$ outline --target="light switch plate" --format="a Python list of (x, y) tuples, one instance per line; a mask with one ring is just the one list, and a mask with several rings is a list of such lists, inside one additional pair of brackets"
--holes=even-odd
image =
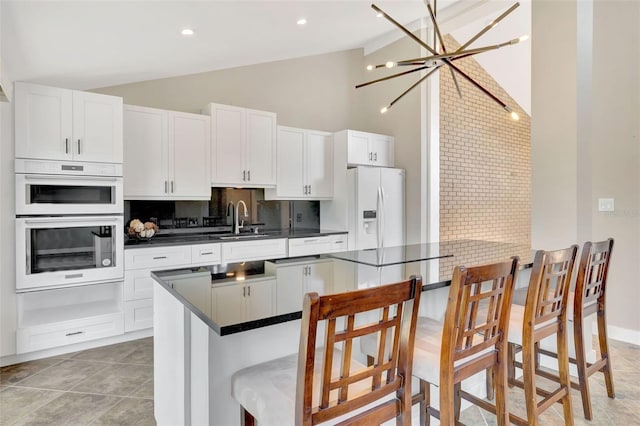
[(599, 198), (598, 201), (598, 210), (601, 212), (613, 212), (614, 210), (614, 199), (612, 198)]

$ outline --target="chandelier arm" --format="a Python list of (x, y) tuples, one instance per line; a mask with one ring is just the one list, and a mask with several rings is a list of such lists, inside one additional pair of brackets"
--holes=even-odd
[(466, 57), (489, 51), (498, 49), (502, 47), (514, 44), (516, 39), (510, 41), (498, 44), (476, 48), (463, 51), (458, 50), (454, 52), (450, 52), (436, 55), (432, 55), (424, 57), (416, 58), (396, 62), (397, 66), (412, 64), (420, 64), (428, 61), (449, 58), (453, 61)]
[(459, 52), (463, 50), (470, 45), (493, 27), (508, 15), (520, 5), (519, 2), (517, 2), (513, 5), (497, 18), (495, 19), (469, 40), (458, 49)]
[(409, 37), (415, 41), (423, 47), (428, 51), (434, 55), (439, 54), (433, 48), (426, 43), (421, 40), (410, 31), (400, 24), (387, 14), (381, 9), (374, 4), (370, 5), (374, 10), (382, 15), (386, 19), (397, 27), (402, 31)]
[(432, 69), (425, 75), (422, 77), (412, 85), (396, 98), (389, 104), (388, 108), (392, 107), (392, 106), (409, 92), (421, 83), (432, 74), (440, 68), (443, 64), (440, 64)]
[(454, 70), (473, 85), (476, 87), (497, 103), (504, 109), (507, 110), (509, 107), (502, 101), (479, 83), (456, 66), (449, 60), (445, 60), (446, 64)]
[[(435, 14), (429, 3), (427, 3), (427, 8), (432, 22), (434, 27), (434, 31), (440, 44), (442, 50), (445, 55), (447, 50), (440, 30), (436, 20)], [(462, 94), (459, 86), (458, 81), (453, 70), (449, 68), (455, 87), (460, 98), (462, 98)]]
[(408, 74), (419, 71), (429, 68), (429, 66), (424, 66), (409, 70), (384, 77), (364, 83), (355, 86), (356, 89), (359, 88), (391, 79)]

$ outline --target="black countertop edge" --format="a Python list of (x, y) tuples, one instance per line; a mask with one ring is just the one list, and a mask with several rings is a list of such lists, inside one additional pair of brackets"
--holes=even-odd
[[(232, 234), (191, 233), (182, 235), (155, 237), (147, 240), (129, 239), (125, 239), (124, 248), (127, 249), (136, 248), (153, 247), (215, 243), (246, 241), (286, 238), (291, 239), (346, 234), (348, 231), (326, 230), (311, 230), (307, 229), (295, 230), (284, 229), (280, 230), (264, 231), (260, 237), (240, 239), (238, 240), (222, 238)], [(242, 233), (238, 235), (251, 235), (251, 233)]]

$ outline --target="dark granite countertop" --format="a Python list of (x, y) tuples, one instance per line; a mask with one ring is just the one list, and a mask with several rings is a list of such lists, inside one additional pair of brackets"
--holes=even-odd
[[(250, 266), (252, 271), (239, 269), (238, 265), (219, 265), (152, 272), (152, 277), (212, 329), (222, 336), (272, 325), (301, 318), (303, 287), (302, 277), (292, 280), (292, 274), (277, 274), (277, 268), (289, 264), (272, 261), (256, 267), (255, 262)], [(390, 263), (376, 264), (376, 250), (364, 250), (329, 254), (300, 259), (295, 262), (333, 262), (333, 272), (330, 279), (312, 289), (322, 295), (375, 286), (384, 286), (387, 282), (372, 281), (371, 277), (385, 277), (394, 276), (397, 281), (407, 278), (419, 266), (424, 271), (423, 292), (449, 286), (454, 266), (463, 265), (469, 266), (506, 260), (513, 256), (519, 256), (521, 268), (527, 268), (532, 265), (534, 253), (528, 246), (506, 243), (469, 240), (457, 240), (447, 242), (386, 248)], [(217, 297), (237, 299), (217, 301), (219, 306), (235, 306), (238, 298), (244, 297), (243, 286), (257, 284), (263, 281), (272, 281), (267, 285), (272, 286), (271, 300), (259, 299), (251, 303), (274, 303), (276, 310), (269, 315), (249, 321), (238, 320), (235, 310), (232, 317), (226, 317), (215, 309), (213, 300)], [(289, 299), (295, 290), (295, 300), (300, 299), (300, 307), (296, 309), (277, 306), (280, 300)], [(221, 287), (238, 286), (239, 292), (217, 292)], [(372, 267), (371, 258), (372, 252), (374, 261)]]
[(257, 234), (249, 232), (242, 232), (238, 235), (240, 239), (233, 239), (237, 235), (232, 233), (208, 232), (191, 232), (182, 234), (178, 232), (163, 234), (162, 231), (152, 238), (143, 240), (132, 238), (125, 239), (125, 249), (148, 247), (180, 245), (202, 244), (216, 242), (230, 242), (261, 239), (294, 238), (301, 238), (316, 237), (330, 235), (343, 234), (347, 233), (346, 231), (314, 229), (278, 229), (261, 231)]

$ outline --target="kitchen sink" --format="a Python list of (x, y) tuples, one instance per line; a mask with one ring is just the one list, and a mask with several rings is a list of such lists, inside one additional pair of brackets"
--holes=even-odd
[(251, 239), (263, 237), (269, 235), (267, 234), (258, 234), (252, 233), (254, 234), (237, 234), (217, 237), (221, 240), (238, 240)]

